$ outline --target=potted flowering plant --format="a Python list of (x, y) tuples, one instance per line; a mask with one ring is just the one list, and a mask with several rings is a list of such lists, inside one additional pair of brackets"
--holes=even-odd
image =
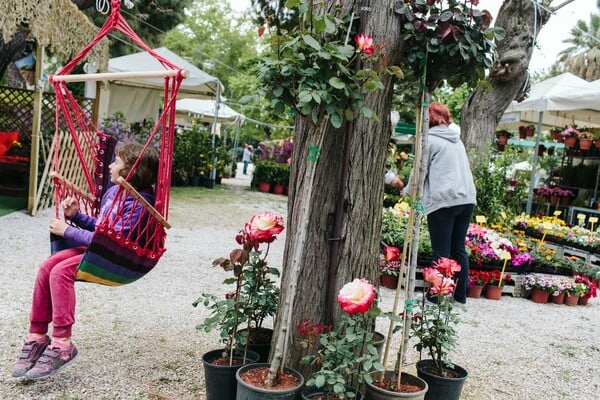
[(532, 301), (539, 303), (546, 303), (548, 300), (550, 295), (553, 291), (553, 281), (551, 277), (543, 275), (533, 273), (525, 276), (523, 280), (522, 284), (526, 291), (530, 291)]
[(380, 277), (380, 281), (381, 285), (387, 288), (394, 289), (397, 287), (399, 277), (400, 263), (401, 252), (396, 246), (384, 246), (383, 250), (383, 254), (380, 255), (379, 269), (381, 274)]
[[(370, 373), (373, 369), (378, 370), (384, 370), (379, 361), (379, 353), (374, 345), (374, 333), (373, 329), (375, 318), (380, 315), (380, 309), (374, 305), (376, 293), (375, 287), (366, 280), (357, 278), (343, 286), (338, 294), (337, 301), (343, 311), (338, 324), (331, 329), (322, 329), (318, 339), (319, 346), (316, 351), (307, 355), (301, 360), (301, 364), (310, 364), (318, 367), (307, 382), (307, 387), (302, 391), (304, 398), (310, 398), (317, 393), (324, 395), (324, 399), (354, 397), (359, 393), (358, 386), (371, 380)], [(350, 387), (353, 381), (356, 385), (354, 388)]]
[[(238, 234), (235, 239), (241, 247), (233, 250), (228, 257), (222, 257), (215, 260), (213, 264), (233, 273), (233, 277), (226, 279), (223, 283), (235, 285), (235, 289), (221, 298), (214, 295), (205, 293), (193, 303), (194, 307), (201, 303), (210, 310), (210, 315), (195, 328), (208, 332), (214, 329), (220, 329), (220, 340), (226, 348), (205, 353), (203, 357), (206, 381), (207, 399), (234, 399), (236, 394), (236, 382), (235, 373), (245, 361), (256, 362), (262, 357), (266, 359), (272, 333), (268, 335), (268, 330), (262, 326), (265, 319), (275, 314), (279, 295), (279, 289), (274, 280), (280, 275), (276, 268), (269, 267), (266, 260), (270, 245), (283, 230), (283, 218), (270, 212), (263, 212), (253, 216)], [(260, 338), (265, 338), (267, 347), (261, 346), (261, 354), (248, 350), (249, 344), (258, 342)], [(267, 245), (266, 251), (259, 250), (262, 243)], [(236, 350), (236, 344), (241, 344), (243, 351)], [(228, 367), (225, 374), (222, 366)], [(214, 364), (219, 366), (215, 372)], [(244, 331), (239, 329), (245, 327)]]
[[(459, 321), (458, 314), (454, 308), (456, 304), (453, 300), (453, 295), (456, 285), (453, 277), (461, 268), (457, 262), (451, 259), (441, 257), (432, 267), (423, 269), (423, 278), (427, 286), (427, 290), (411, 320), (411, 337), (418, 338), (414, 348), (421, 354), (421, 360), (416, 364), (418, 376), (426, 381), (429, 386), (428, 397), (450, 399), (454, 398), (458, 399), (467, 376), (467, 371), (451, 362), (449, 355), (456, 345), (457, 333), (454, 327)], [(452, 389), (446, 388), (437, 397), (435, 389), (440, 390), (440, 379), (449, 378), (448, 385), (456, 384)], [(422, 359), (422, 353), (427, 352), (429, 359)]]
[(586, 289), (584, 293), (580, 296), (579, 301), (579, 305), (585, 305), (588, 303), (589, 299), (593, 297), (593, 298), (597, 297), (597, 285), (591, 280), (586, 276), (576, 275), (574, 279), (575, 283), (582, 283)]
[(481, 296), (483, 289), (485, 285), (484, 278), (484, 271), (476, 270), (469, 270), (469, 279), (467, 291), (467, 297), (478, 298)]
[(574, 147), (575, 143), (576, 143), (580, 133), (575, 127), (569, 126), (562, 132), (562, 135), (565, 147), (570, 148)]

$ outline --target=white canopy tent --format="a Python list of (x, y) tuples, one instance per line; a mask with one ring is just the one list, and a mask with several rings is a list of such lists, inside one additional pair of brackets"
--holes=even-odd
[[(536, 141), (532, 166), (534, 171), (537, 165), (538, 150), (541, 132), (544, 126), (563, 126), (575, 124), (580, 127), (586, 127), (600, 126), (600, 94), (597, 83), (590, 83), (570, 73), (565, 73), (532, 85), (529, 98), (520, 103), (514, 102), (507, 109), (505, 115), (516, 112), (520, 112), (519, 124), (537, 122), (537, 130)], [(534, 180), (532, 175), (527, 202), (526, 211), (529, 215), (531, 211), (534, 185)]]
[(600, 126), (600, 84), (594, 82), (590, 83), (570, 73), (564, 73), (547, 80), (533, 84), (528, 98), (520, 103), (513, 101), (507, 109), (499, 126), (504, 129), (515, 128), (519, 125), (537, 124), (541, 121), (542, 128), (547, 127), (572, 125), (583, 126)]
[[(232, 162), (235, 163), (235, 150), (238, 145), (240, 130), (242, 124), (244, 123), (245, 117), (241, 114), (232, 109), (222, 102), (215, 100), (199, 99), (185, 98), (176, 100), (176, 123), (179, 125), (184, 125), (191, 122), (190, 117), (205, 122), (213, 123), (212, 131), (213, 135), (213, 148), (215, 145), (215, 135), (220, 135), (220, 124), (236, 124), (236, 131), (232, 151)], [(225, 136), (222, 140), (226, 140)]]
[[(162, 78), (140, 78), (126, 81), (111, 81), (103, 91), (101, 96), (99, 114), (101, 119), (113, 115), (118, 111), (124, 111), (128, 121), (135, 122), (145, 119), (157, 120), (159, 112), (164, 82)], [(178, 96), (192, 98), (218, 98), (224, 89), (222, 83), (216, 78), (201, 70), (165, 47), (153, 49), (158, 54), (179, 66), (189, 71), (189, 76), (183, 80)], [(129, 55), (110, 59), (108, 66), (108, 72), (135, 72), (154, 71), (163, 69), (162, 65), (145, 51)]]
[(182, 99), (178, 99), (176, 103), (176, 109), (178, 118), (186, 119), (191, 116), (196, 119), (206, 122), (214, 122), (216, 114), (217, 118), (217, 122), (223, 124), (233, 124), (240, 123), (240, 125), (244, 122), (245, 117), (221, 102), (218, 103), (218, 113), (216, 109), (217, 103), (215, 100), (201, 99), (186, 98)]

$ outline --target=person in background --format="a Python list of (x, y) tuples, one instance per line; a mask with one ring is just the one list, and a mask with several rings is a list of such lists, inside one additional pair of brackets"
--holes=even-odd
[(246, 145), (244, 149), (242, 157), (243, 167), (243, 175), (247, 175), (248, 164), (252, 161), (253, 151), (253, 147), (250, 145)]
[(385, 172), (384, 179), (384, 183), (392, 186), (401, 190), (403, 189), (404, 185), (402, 181), (396, 173), (390, 169), (389, 169)]
[[(451, 123), (450, 113), (446, 106), (440, 103), (432, 102), (429, 108), (429, 126), (427, 162), (428, 168), (425, 178), (422, 200), (427, 218), (434, 260), (444, 257), (453, 259), (461, 265), (461, 270), (455, 275), (456, 285), (454, 296), (455, 301), (465, 304), (468, 284), (469, 261), (465, 246), (465, 239), (476, 203), (476, 190), (467, 155), (464, 145), (460, 139), (460, 128), (456, 125)], [(410, 195), (412, 189), (411, 178), (403, 191), (403, 195)]]

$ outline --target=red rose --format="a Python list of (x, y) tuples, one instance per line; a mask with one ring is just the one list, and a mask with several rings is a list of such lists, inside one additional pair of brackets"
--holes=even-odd
[(384, 256), (385, 260), (390, 262), (393, 261), (399, 261), (401, 254), (400, 250), (397, 247), (393, 246), (384, 246)]

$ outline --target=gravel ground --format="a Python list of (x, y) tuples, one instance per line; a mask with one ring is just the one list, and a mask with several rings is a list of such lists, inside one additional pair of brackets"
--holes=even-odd
[[(236, 246), (234, 236), (247, 220), (257, 212), (268, 210), (285, 216), (287, 197), (248, 191), (249, 175), (226, 181), (215, 189), (186, 188), (175, 191), (172, 197), (170, 217), (173, 227), (169, 232), (166, 252), (159, 264), (148, 276), (133, 284), (118, 288), (82, 283), (77, 284), (77, 322), (74, 327), (74, 338), (81, 355), (74, 365), (55, 376), (42, 381), (32, 382), (10, 377), (10, 372), (27, 329), (31, 290), (37, 266), (48, 254), (47, 223), (53, 214), (49, 210), (32, 217), (19, 211), (0, 218), (0, 309), (2, 313), (0, 359), (4, 372), (0, 376), (0, 399), (205, 399), (201, 357), (203, 353), (218, 347), (217, 335), (198, 332), (194, 326), (207, 315), (203, 307), (193, 308), (190, 304), (203, 292), (219, 293), (226, 291), (222, 281), (227, 274), (211, 265), (213, 259), (226, 255)], [(594, 298), (587, 307), (569, 307), (550, 304), (540, 305), (525, 299), (504, 297), (499, 301), (471, 299), (459, 325), (459, 345), (452, 359), (470, 372), (462, 396), (463, 400), (545, 399), (591, 400), (600, 398), (598, 372), (600, 368), (600, 302)], [(274, 267), (281, 264), (284, 241), (282, 236), (271, 248), (269, 260)], [(392, 302), (393, 290), (381, 289), (382, 308), (389, 308)], [(388, 331), (384, 321), (378, 321), (377, 331)], [(411, 352), (408, 359), (415, 361), (417, 356)]]

